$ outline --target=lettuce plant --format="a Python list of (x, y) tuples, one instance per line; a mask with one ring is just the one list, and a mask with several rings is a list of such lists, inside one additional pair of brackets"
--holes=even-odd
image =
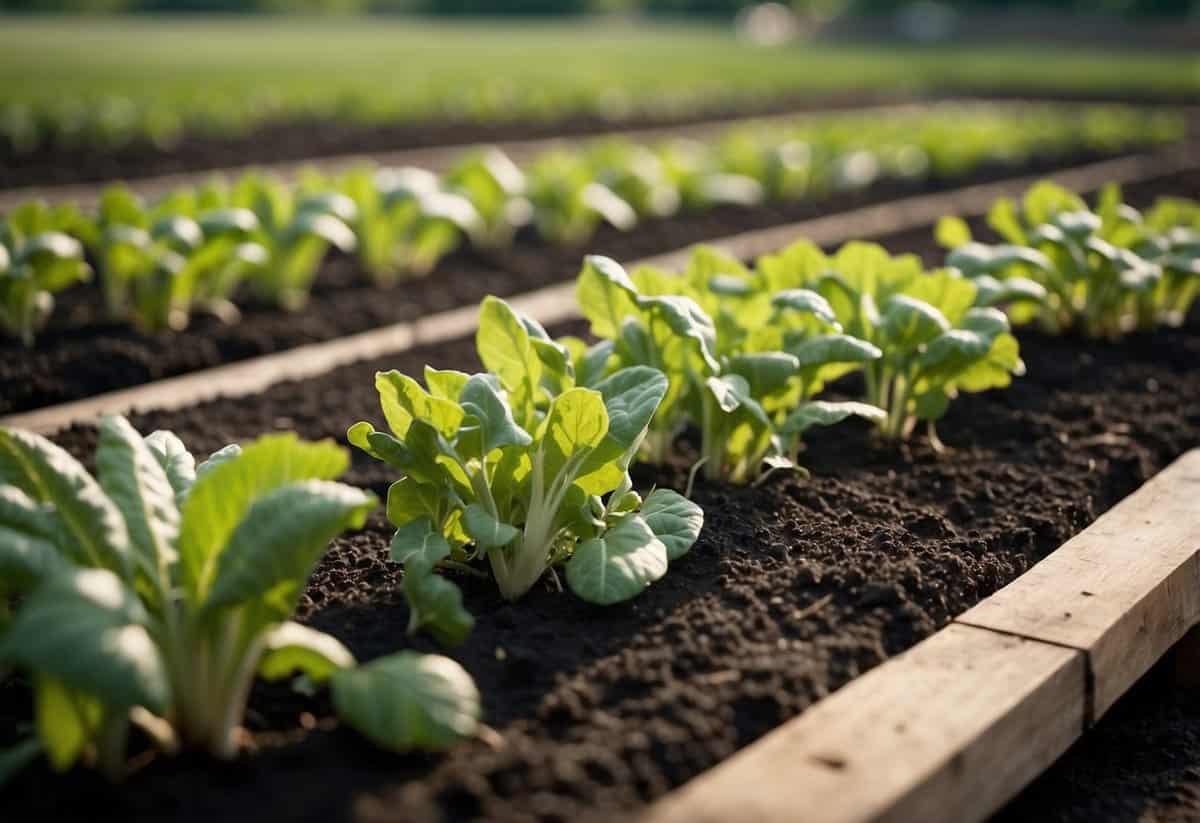
[(277, 180), (257, 175), (248, 175), (241, 179), (231, 193), (230, 203), (235, 208), (245, 208), (254, 212), (260, 225), (250, 238), (265, 251), (261, 264), (253, 266), (248, 275), (249, 281), (259, 296), (285, 309), (297, 309), (306, 303), (319, 267), (331, 246), (346, 254), (357, 250), (357, 238), (350, 226), (357, 218), (357, 207), (352, 199), (338, 192), (296, 194)]
[(517, 230), (529, 223), (533, 216), (533, 209), (526, 196), (527, 182), (524, 173), (499, 149), (491, 148), (462, 158), (447, 174), (444, 183), (447, 190), (467, 199), (479, 215), (480, 224), (472, 239), (482, 249), (504, 248), (511, 244)]
[(1029, 280), (1044, 290), (1045, 299), (1036, 307), (1018, 305), (1026, 298), (1018, 298), (1009, 311), (1015, 323), (1038, 319), (1052, 333), (1075, 328), (1090, 336), (1115, 338), (1131, 330), (1180, 323), (1200, 288), (1200, 240), (1193, 229), (1164, 225), (1167, 206), (1149, 223), (1138, 211), (1123, 203), (1118, 186), (1104, 188), (1092, 212), (1082, 198), (1055, 184), (1042, 181), (1027, 192), (1019, 206), (1006, 198), (996, 202), (988, 214), (988, 225), (1006, 241), (1002, 244), (988, 245), (974, 241), (966, 224), (955, 218), (944, 218), (938, 226), (939, 241), (950, 249), (945, 262), (980, 283), (987, 292), (1016, 282), (1016, 290), (1030, 295)]
[(868, 404), (887, 411), (887, 416), (878, 421), (884, 435), (895, 438), (906, 437), (916, 421), (928, 421), (932, 442), (938, 444), (933, 426), (959, 391), (976, 392), (1009, 385), (1012, 376), (1024, 373), (1017, 341), (1009, 332), (1007, 317), (994, 307), (976, 305), (981, 291), (954, 269), (925, 272), (919, 259), (911, 255), (893, 257), (875, 244), (849, 243), (830, 258), (808, 241), (800, 241), (782, 252), (760, 260), (758, 266), (775, 287), (804, 285), (827, 300), (833, 316), (848, 333), (878, 350), (882, 356), (862, 363)]
[(329, 682), (342, 717), (379, 742), (394, 747), (439, 746), (472, 729), (479, 701), (469, 678), (450, 661), (430, 661), (407, 653), (353, 670), (354, 658), (337, 639), (290, 620), (306, 581), (330, 540), (347, 528), (360, 526), (377, 502), (371, 494), (331, 481), (349, 465), (345, 450), (329, 442), (305, 443), (290, 435), (267, 435), (243, 448), (230, 445), (199, 465), (175, 435), (159, 431), (143, 439), (124, 418), (108, 417), (101, 422), (93, 476), (68, 453), (40, 435), (0, 428), (0, 585), (21, 596), (15, 614), (0, 630), (0, 660), (31, 673), (38, 744), (20, 748), (27, 757), (41, 750), (55, 769), (66, 769), (83, 758), (116, 776), (122, 772), (130, 726), (137, 725), (162, 749), (201, 748), (220, 758), (232, 757), (239, 749), (239, 726), (254, 677), (277, 679), (300, 671), (313, 682)]
[(668, 389), (651, 426), (646, 458), (662, 463), (674, 438), (689, 424), (699, 428), (703, 467), (707, 478), (742, 483), (757, 479), (763, 470), (793, 466), (801, 434), (812, 425), (832, 424), (848, 416), (881, 417), (882, 412), (863, 403), (827, 403), (812, 399), (834, 370), (849, 359), (856, 364), (880, 356), (874, 348), (838, 334), (840, 330), (826, 301), (812, 291), (794, 290), (772, 295), (739, 263), (702, 247), (696, 250), (683, 278), (652, 269), (640, 269), (630, 276), (612, 259), (588, 256), (578, 281), (577, 299), (594, 335), (603, 339), (615, 367), (652, 366), (667, 376)]
[(579, 386), (570, 354), (531, 319), (519, 316), (502, 300), (490, 297), (482, 304), (477, 344), (488, 373), (425, 370), (425, 385), (397, 372), (380, 372), (375, 380), (389, 431), (376, 431), (370, 423), (360, 421), (347, 432), (351, 443), (402, 472), (388, 492), (387, 513), (396, 530), (391, 557), (405, 565), (404, 590), (412, 611), (411, 631), (424, 627), (446, 643), (460, 642), (472, 625), (455, 585), (433, 571), (437, 565), (454, 569), (486, 561), (502, 596), (515, 601), (557, 566), (564, 566), (568, 587), (584, 600), (605, 605), (632, 598), (667, 571), (669, 561), (685, 554), (698, 535), (703, 520), (699, 508), (671, 490), (657, 489), (643, 499), (633, 490), (627, 469), (667, 388), (667, 380), (653, 368), (622, 369), (588, 387)]
[(591, 237), (600, 223), (605, 222), (622, 231), (628, 231), (637, 224), (637, 214), (627, 202), (595, 178), (595, 173), (582, 155), (560, 151), (541, 156), (530, 168), (527, 177), (528, 197), (533, 209), (534, 222), (541, 236), (553, 243), (566, 245), (582, 243)]
[(51, 209), (38, 200), (12, 211), (0, 224), (0, 328), (23, 341), (27, 345), (32, 345), (37, 331), (52, 313), (55, 301), (54, 294), (91, 277), (91, 269), (85, 261), (82, 245), (72, 236), (64, 231), (74, 225), (79, 216), (71, 209)]
[(358, 169), (344, 176), (339, 187), (357, 205), (357, 215), (352, 225), (359, 241), (359, 259), (376, 284), (392, 286), (403, 275), (427, 275), (442, 257), (459, 245), (465, 237), (477, 235), (482, 231), (482, 220), (470, 201), (463, 197), (443, 190), (436, 176), (425, 170), (414, 168), (381, 169), (374, 173), (367, 169)]

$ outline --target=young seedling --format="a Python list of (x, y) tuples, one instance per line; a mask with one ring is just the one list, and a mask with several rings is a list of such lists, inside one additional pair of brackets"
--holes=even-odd
[(576, 384), (577, 374), (566, 349), (552, 341), (538, 324), (515, 313), (503, 300), (487, 298), (481, 308), (477, 347), (488, 372), (474, 375), (426, 368), (425, 385), (397, 372), (379, 372), (376, 382), (389, 431), (376, 431), (369, 422), (358, 423), (347, 432), (351, 443), (402, 472), (388, 492), (388, 517), (397, 528), (391, 556), (405, 566), (404, 588), (412, 613), (411, 629), (426, 628), (445, 643), (460, 642), (472, 625), (456, 587), (433, 569), (486, 561), (502, 595), (511, 601), (521, 597), (555, 567), (564, 566), (568, 585), (580, 598), (603, 605), (628, 600), (667, 572), (668, 562), (685, 554), (699, 534), (703, 518), (699, 508), (671, 490), (657, 489), (643, 500), (632, 488), (627, 469), (667, 388), (667, 380), (653, 368), (623, 369), (587, 388)]
[(331, 481), (349, 465), (345, 450), (329, 442), (304, 443), (292, 435), (272, 435), (221, 450), (199, 465), (175, 435), (159, 431), (143, 439), (124, 418), (108, 417), (101, 422), (94, 477), (75, 458), (49, 440), (27, 432), (0, 428), (0, 586), (21, 596), (14, 616), (0, 627), (0, 660), (29, 672), (33, 679), (37, 742), (18, 748), (18, 761), (43, 753), (58, 771), (86, 759), (115, 777), (123, 773), (130, 726), (136, 725), (166, 752), (198, 747), (220, 758), (232, 758), (240, 748), (239, 728), (254, 677), (277, 679), (301, 672), (313, 683), (328, 682), (341, 716), (380, 744), (395, 748), (440, 747), (473, 730), (480, 706), (471, 679), (453, 662), (404, 653), (355, 669), (352, 655), (337, 639), (290, 620), (306, 581), (331, 540), (347, 528), (360, 527), (377, 502), (371, 494)]
[(44, 325), (54, 308), (55, 294), (90, 278), (91, 270), (85, 261), (82, 244), (63, 230), (73, 226), (79, 215), (68, 209), (52, 210), (43, 203), (36, 201), (12, 211), (0, 224), (0, 328), (31, 347), (37, 331)]
[[(824, 338), (816, 330), (839, 331), (828, 303), (812, 291), (794, 290), (773, 295), (758, 288), (761, 284), (737, 262), (700, 247), (683, 278), (651, 269), (637, 270), (631, 278), (614, 260), (595, 256), (587, 257), (578, 281), (577, 299), (594, 335), (608, 342), (614, 367), (651, 366), (667, 376), (668, 390), (651, 425), (647, 458), (653, 462), (662, 462), (673, 439), (690, 423), (700, 430), (702, 463), (706, 477), (740, 483), (756, 480), (765, 469), (792, 468), (803, 430), (822, 422), (832, 423), (849, 415), (875, 417), (883, 413), (862, 403), (822, 404), (823, 415), (809, 409), (811, 398), (829, 376), (822, 369), (880, 356), (870, 345), (858, 346), (808, 345)], [(715, 321), (705, 307), (717, 315)]]

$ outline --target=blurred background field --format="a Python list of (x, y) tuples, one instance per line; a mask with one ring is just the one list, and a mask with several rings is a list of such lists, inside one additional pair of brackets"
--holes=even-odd
[[(0, 139), (18, 154), (46, 146), (118, 146), (139, 138), (164, 147), (186, 134), (239, 134), (264, 123), (324, 119), (353, 123), (445, 121), (556, 120), (583, 114), (618, 121), (640, 116), (668, 118), (722, 110), (755, 110), (780, 102), (838, 93), (1025, 93), (1189, 99), (1200, 94), (1200, 50), (1186, 48), (1194, 22), (1190, 4), (1167, 0), (1086, 4), (1039, 10), (995, 3), (801, 2), (790, 14), (745, 26), (747, 4), (731, 0), (549, 0), (507, 4), (489, 0), (414, 0), (386, 3), (333, 0), (236, 2), (229, 0), (0, 0), (0, 115)], [(989, 26), (1005, 35), (998, 40), (981, 39), (978, 14), (1019, 21), (1032, 12), (1039, 27)], [(155, 14), (43, 14), (82, 9), (88, 11), (153, 10)], [(158, 12), (206, 9), (225, 13), (164, 15)], [(477, 19), (460, 13), (474, 11), (508, 15)], [(1083, 8), (1086, 26), (1070, 24)], [(1080, 30), (1096, 34), (1080, 43)]]

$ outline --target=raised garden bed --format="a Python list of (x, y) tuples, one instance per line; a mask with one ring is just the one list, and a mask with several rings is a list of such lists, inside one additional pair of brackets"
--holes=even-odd
[[(713, 765), (880, 662), (910, 647), (1019, 575), (1200, 439), (1193, 399), (1200, 395), (1200, 318), (1195, 311), (1182, 328), (1129, 337), (1120, 344), (1021, 333), (1028, 374), (1005, 392), (964, 396), (938, 426), (951, 453), (939, 456), (921, 440), (899, 447), (881, 445), (854, 423), (814, 439), (805, 457), (812, 479), (777, 476), (756, 489), (699, 483), (695, 498), (709, 513), (701, 540), (668, 576), (622, 609), (601, 610), (542, 587), (512, 606), (469, 578), (461, 581), (479, 624), (464, 646), (452, 652), (480, 681), (487, 721), (497, 732), (439, 758), (383, 756), (331, 724), (326, 703), (260, 687), (250, 702), (258, 751), (225, 768), (201, 760), (155, 761), (118, 790), (87, 774), (58, 779), (35, 771), (10, 788), (4, 800), (21, 815), (85, 813), (101, 806), (123, 817), (359, 819), (603, 819), (629, 814)], [(472, 369), (473, 344), (466, 342), (412, 350), (301, 382), (279, 384), (258, 395), (136, 417), (138, 429), (172, 428), (198, 453), (271, 429), (295, 429), (306, 437), (341, 437), (348, 422), (379, 417), (371, 376), (380, 367), (416, 374), (424, 364)], [(359, 535), (339, 541), (308, 587), (300, 618), (343, 639), (360, 658), (369, 658), (406, 644), (398, 567), (385, 561), (390, 530), (380, 517)], [(695, 453), (687, 444), (664, 471), (639, 471), (637, 484), (681, 487)], [(892, 251), (916, 251), (937, 262), (929, 227), (882, 239)], [(28, 713), (24, 689), (9, 685), (1, 702), (5, 740)], [(393, 473), (359, 456), (347, 480), (383, 492)], [(78, 456), (91, 454), (95, 430), (81, 425), (57, 437)], [(1159, 193), (1195, 194), (1187, 178), (1131, 194), (1131, 200)]]
[[(105, 319), (99, 290), (86, 286), (58, 295), (59, 306), (32, 351), (11, 339), (0, 340), (0, 415), (61, 403), (221, 364), (415, 319), (458, 306), (471, 306), (487, 294), (507, 296), (556, 282), (577, 269), (582, 248), (557, 247), (526, 237), (509, 251), (484, 256), (473, 250), (460, 251), (443, 260), (435, 275), (386, 290), (366, 285), (355, 263), (347, 258), (335, 258), (321, 271), (309, 306), (295, 313), (264, 306), (246, 306), (242, 320), (232, 326), (198, 314), (187, 331), (146, 334)], [(793, 222), (904, 196), (1060, 169), (1099, 160), (1093, 153), (1010, 166), (993, 166), (977, 170), (967, 178), (935, 179), (916, 184), (883, 183), (862, 191), (844, 193), (813, 201), (801, 201), (756, 207), (721, 206), (704, 212), (650, 221), (625, 234), (605, 225), (587, 246), (628, 261), (726, 235)], [(1026, 180), (1013, 181), (1014, 192), (1024, 188)]]

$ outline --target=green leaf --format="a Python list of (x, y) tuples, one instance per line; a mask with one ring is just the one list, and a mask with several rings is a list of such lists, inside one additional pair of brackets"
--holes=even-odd
[(512, 409), (490, 375), (474, 375), (466, 381), (461, 393), (462, 410), (477, 419), (481, 433), (482, 455), (507, 445), (526, 446), (532, 442), (532, 436), (515, 422)]
[(603, 440), (585, 462), (576, 481), (587, 494), (604, 494), (615, 487), (667, 391), (668, 383), (663, 373), (648, 367), (636, 366), (623, 369), (597, 384), (594, 389), (600, 393), (608, 421), (608, 427)]
[(57, 679), (38, 672), (34, 679), (34, 697), (35, 725), (43, 752), (54, 771), (63, 772), (71, 768), (91, 743), (102, 720), (103, 708), (95, 698), (69, 688)]
[(954, 216), (945, 216), (938, 221), (935, 231), (935, 237), (938, 244), (944, 248), (951, 250), (964, 246), (972, 241), (972, 234), (966, 222), (961, 218)]
[(424, 370), (425, 382), (429, 389), (430, 394), (435, 397), (451, 401), (458, 402), (462, 391), (469, 378), (466, 373), (453, 370), (437, 370), (427, 365)]
[(636, 515), (629, 515), (599, 538), (593, 538), (579, 543), (565, 567), (567, 581), (573, 592), (586, 601), (603, 605), (609, 605), (632, 598), (666, 573), (669, 561), (668, 550), (642, 518)]
[(178, 437), (169, 431), (157, 430), (145, 438), (146, 443), (162, 467), (175, 493), (177, 504), (181, 504), (196, 478), (196, 464), (193, 456)]
[(397, 438), (404, 439), (414, 419), (428, 423), (444, 436), (448, 437), (456, 433), (462, 421), (463, 413), (457, 402), (431, 396), (416, 380), (397, 371), (376, 372), (375, 384), (380, 397), (382, 408), (389, 427)]
[(131, 553), (128, 530), (119, 510), (96, 481), (75, 458), (47, 439), (35, 434), (16, 430), (0, 429), (0, 480), (14, 485), (34, 500), (52, 505), (62, 527), (59, 545), (63, 552), (77, 563), (114, 570), (124, 575), (128, 567)]
[(1019, 354), (1019, 342), (1011, 334), (1003, 333), (995, 337), (990, 348), (985, 356), (976, 361), (956, 377), (954, 383), (959, 390), (970, 392), (976, 392), (994, 388), (1004, 388), (1011, 384), (1011, 376), (1024, 374), (1025, 368)]
[(502, 385), (513, 397), (518, 419), (526, 423), (530, 418), (542, 372), (542, 364), (531, 342), (529, 333), (521, 319), (504, 300), (489, 296), (482, 302), (476, 341), (478, 353), (485, 367), (499, 377)]
[(952, 381), (970, 365), (986, 356), (993, 344), (993, 337), (978, 332), (961, 329), (953, 329), (932, 340), (918, 361), (921, 376), (934, 385)]
[(474, 626), (474, 618), (463, 606), (461, 592), (457, 585), (429, 569), (410, 564), (406, 568), (403, 584), (403, 589), (410, 611), (408, 634), (413, 634), (424, 629), (442, 645), (452, 647), (463, 643)]
[(354, 669), (341, 671), (334, 675), (332, 683), (333, 703), (341, 719), (381, 747), (397, 751), (417, 749), (442, 750), (475, 733), (481, 713), (480, 696), (472, 678), (460, 665), (446, 657), (403, 651)]
[(866, 403), (851, 401), (838, 402), (818, 401), (810, 401), (799, 406), (784, 422), (780, 427), (781, 434), (799, 436), (811, 426), (831, 426), (851, 416), (857, 416), (876, 423), (886, 420), (887, 414), (884, 410)]
[(884, 310), (883, 318), (884, 330), (889, 342), (900, 351), (910, 351), (931, 340), (949, 329), (949, 323), (939, 310), (924, 301), (905, 295), (896, 295), (889, 300)]
[(266, 680), (277, 680), (300, 672), (316, 683), (324, 682), (337, 671), (353, 667), (356, 662), (352, 654), (342, 643), (332, 636), (303, 625), (291, 621), (285, 622), (268, 632), (264, 638), (264, 651), (259, 663), (259, 674)]
[(275, 618), (282, 620), (290, 616), (307, 578), (332, 539), (348, 528), (360, 528), (378, 500), (371, 494), (342, 484), (312, 480), (278, 487), (256, 499), (241, 518), (218, 559), (216, 573), (204, 607), (211, 610), (260, 599)]
[(429, 517), (421, 517), (398, 528), (393, 537), (390, 548), (390, 555), (393, 560), (404, 565), (405, 569), (418, 568), (431, 571), (435, 565), (450, 554), (450, 546), (442, 534), (437, 530)]
[(95, 457), (100, 485), (120, 510), (127, 526), (130, 543), (140, 567), (147, 576), (161, 585), (169, 585), (167, 570), (177, 559), (176, 543), (180, 526), (180, 515), (176, 500), (176, 494), (158, 457), (141, 436), (125, 418), (112, 416), (102, 418)]
[(0, 644), (0, 658), (55, 678), (68, 687), (89, 693), (111, 706), (142, 706), (161, 714), (170, 703), (169, 684), (160, 654), (146, 627), (149, 617), (136, 594), (113, 573), (103, 569), (71, 570), (48, 580), (26, 598)]
[(210, 471), (223, 464), (231, 461), (241, 455), (242, 451), (241, 445), (237, 443), (232, 443), (225, 446), (213, 453), (205, 460), (196, 466), (196, 479), (198, 479)]
[(35, 502), (16, 486), (0, 486), (0, 599), (6, 590), (22, 591), (58, 572), (69, 568), (69, 563), (60, 552), (56, 541), (57, 525), (52, 506)]
[(800, 362), (794, 355), (783, 352), (764, 352), (760, 353), (738, 355), (729, 359), (727, 371), (741, 376), (746, 379), (751, 397), (763, 398), (787, 387), (789, 381), (798, 374)]
[(841, 328), (833, 309), (828, 300), (812, 290), (806, 289), (790, 289), (775, 294), (772, 298), (772, 305), (779, 309), (784, 309), (811, 315), (824, 322), (839, 329)]
[[(330, 440), (307, 444), (291, 433), (264, 436), (227, 458), (224, 449), (197, 469), (197, 479), (184, 503), (179, 544), (180, 560), (185, 584), (197, 604), (202, 599), (211, 582), (219, 557), (252, 504), (262, 496), (278, 488), (304, 480), (330, 480), (342, 474), (349, 465), (348, 453)], [(213, 460), (219, 457), (219, 461), (209, 467)]]
[(637, 288), (622, 267), (612, 259), (595, 255), (585, 257), (583, 268), (578, 278), (576, 294), (577, 302), (584, 316), (591, 323), (591, 333), (600, 338), (612, 339), (617, 336), (626, 317), (636, 313), (638, 294)]
[(669, 560), (674, 561), (686, 554), (698, 538), (703, 526), (704, 514), (700, 507), (675, 491), (667, 489), (655, 489), (643, 501), (640, 514), (641, 518), (667, 550)]
[(582, 466), (582, 453), (598, 446), (604, 441), (610, 426), (602, 394), (592, 389), (574, 388), (556, 397), (539, 432), (537, 449), (541, 450), (544, 470), (543, 479), (548, 487), (572, 458), (577, 458), (576, 470)]
[(516, 527), (498, 520), (490, 514), (480, 505), (472, 502), (463, 512), (463, 525), (466, 531), (480, 548), (489, 549), (503, 547), (512, 542), (518, 536), (519, 531)]
[(422, 484), (408, 475), (395, 482), (389, 487), (386, 504), (386, 512), (389, 522), (398, 527), (402, 527), (422, 517), (437, 518), (443, 496), (442, 491), (435, 486)]
[(675, 295), (660, 296), (639, 298), (638, 304), (650, 317), (663, 323), (678, 337), (685, 341), (690, 341), (695, 352), (711, 372), (717, 372), (720, 367), (716, 357), (716, 330), (712, 320), (695, 301), (688, 297)]

